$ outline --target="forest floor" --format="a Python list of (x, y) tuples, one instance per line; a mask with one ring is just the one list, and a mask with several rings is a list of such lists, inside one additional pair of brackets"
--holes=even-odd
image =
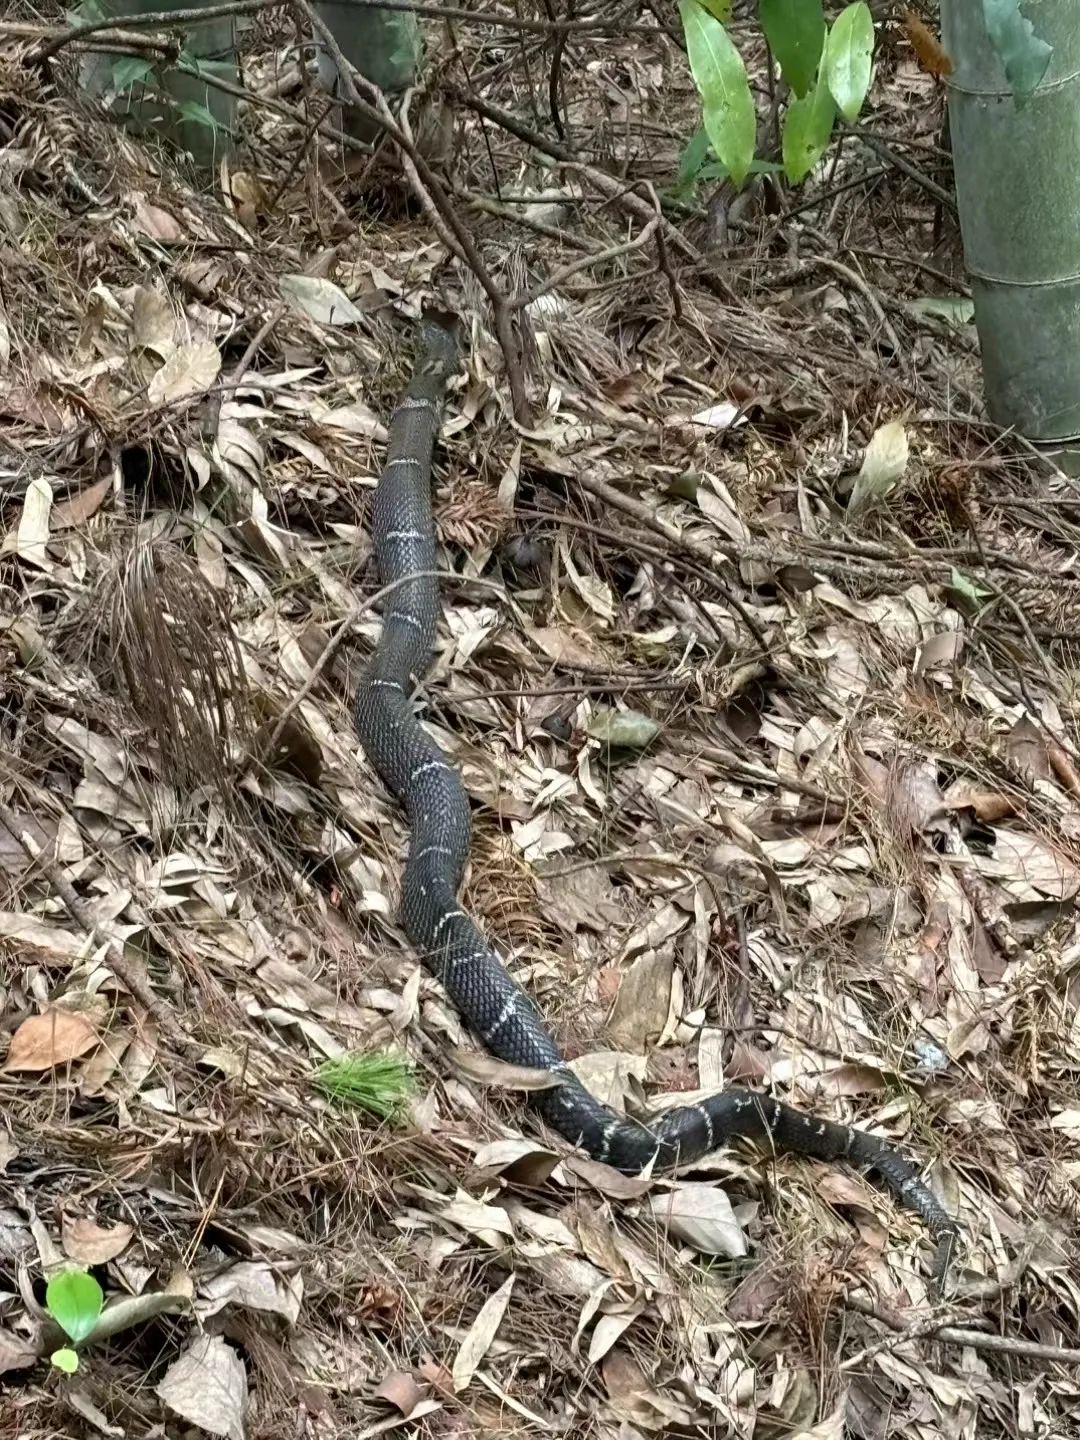
[[(1080, 1435), (1078, 1188), (1080, 1184), (1080, 748), (1076, 719), (1080, 490), (1046, 457), (987, 422), (942, 128), (943, 98), (898, 27), (884, 24), (868, 111), (800, 190), (670, 197), (695, 108), (684, 56), (662, 33), (592, 36), (563, 58), (564, 141), (548, 120), (544, 37), (463, 24), (442, 72), (578, 158), (572, 164), (460, 103), (448, 196), (494, 286), (517, 298), (527, 425), (515, 420), (488, 299), (396, 171), (316, 150), (289, 27), (251, 28), (240, 151), (209, 188), (73, 100), (63, 51), (49, 76), (8, 40), (0, 54), (0, 1324), (0, 1437), (192, 1435), (503, 1437), (995, 1437)], [(913, 1157), (962, 1230), (950, 1294), (934, 1303), (926, 1228), (858, 1173), (737, 1146), (680, 1175), (627, 1180), (537, 1129), (519, 1077), (482, 1056), (394, 924), (406, 827), (355, 741), (348, 699), (379, 627), (367, 519), (389, 416), (413, 354), (410, 320), (428, 298), (454, 306), (469, 340), (436, 465), (446, 619), (422, 714), (463, 772), (476, 807), (467, 900), (594, 1090), (635, 1112), (737, 1081), (887, 1137)], [(412, 1089), (385, 1123), (324, 1093), (321, 1066), (364, 1051), (406, 1057)], [(67, 1264), (88, 1267), (107, 1304), (73, 1377), (48, 1364), (62, 1339), (45, 1311), (46, 1280)]]

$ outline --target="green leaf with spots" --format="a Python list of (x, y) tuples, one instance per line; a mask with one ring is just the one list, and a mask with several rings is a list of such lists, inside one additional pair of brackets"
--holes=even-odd
[(873, 18), (868, 5), (859, 0), (844, 9), (836, 19), (828, 36), (823, 67), (827, 83), (837, 107), (847, 122), (852, 123), (857, 117), (870, 86), (874, 37)]
[(835, 117), (835, 106), (833, 97), (823, 75), (819, 73), (818, 79), (811, 93), (791, 102), (784, 117), (782, 139), (782, 151), (785, 173), (793, 185), (801, 182), (822, 157), (831, 139)]
[(734, 183), (741, 186), (753, 160), (756, 141), (756, 114), (744, 63), (723, 25), (696, 0), (680, 0), (680, 8), (692, 76), (701, 99), (703, 125), (718, 160), (726, 167)]

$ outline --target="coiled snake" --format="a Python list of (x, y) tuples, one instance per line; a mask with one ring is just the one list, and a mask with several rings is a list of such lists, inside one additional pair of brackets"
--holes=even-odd
[(766, 1096), (733, 1086), (701, 1103), (668, 1111), (647, 1126), (605, 1106), (586, 1090), (564, 1061), (534, 1002), (507, 972), (497, 952), (459, 905), (458, 892), (470, 849), (470, 807), (461, 779), (412, 712), (411, 691), (431, 665), (441, 607), (431, 490), (431, 467), (447, 383), (458, 362), (458, 345), (454, 329), (427, 316), (421, 324), (422, 354), (390, 422), (387, 455), (373, 504), (373, 539), (383, 585), (390, 588), (383, 606), (383, 631), (356, 695), (355, 722), (361, 743), (382, 779), (405, 809), (411, 830), (411, 847), (403, 875), (400, 919), (407, 936), (468, 1025), (498, 1060), (554, 1072), (561, 1083), (529, 1097), (547, 1122), (569, 1142), (626, 1173), (685, 1164), (740, 1136), (762, 1141), (776, 1149), (831, 1162), (841, 1160), (876, 1173), (900, 1203), (922, 1216), (938, 1243), (933, 1275), (940, 1284), (950, 1263), (957, 1227), (911, 1164), (887, 1143), (867, 1133), (801, 1112)]

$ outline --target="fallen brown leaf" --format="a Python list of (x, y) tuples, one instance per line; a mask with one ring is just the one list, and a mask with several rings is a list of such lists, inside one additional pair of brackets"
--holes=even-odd
[(99, 1225), (96, 1221), (88, 1217), (72, 1217), (66, 1213), (62, 1216), (61, 1237), (63, 1252), (71, 1259), (85, 1265), (101, 1265), (119, 1256), (127, 1246), (134, 1232), (134, 1227), (124, 1221), (108, 1227)]
[(89, 1051), (98, 1043), (98, 1031), (92, 1021), (81, 1013), (52, 1007), (38, 1015), (30, 1017), (15, 1030), (2, 1070), (6, 1073), (21, 1072), (40, 1072), (70, 1063)]

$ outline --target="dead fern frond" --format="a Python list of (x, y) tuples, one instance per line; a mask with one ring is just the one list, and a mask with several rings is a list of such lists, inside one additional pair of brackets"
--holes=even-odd
[(229, 772), (229, 740), (241, 740), (250, 733), (252, 706), (239, 647), (224, 602), (177, 545), (137, 539), (105, 582), (105, 601), (102, 611), (108, 634), (115, 683), (157, 743), (163, 764), (177, 782), (198, 785), (211, 781), (224, 788)]

